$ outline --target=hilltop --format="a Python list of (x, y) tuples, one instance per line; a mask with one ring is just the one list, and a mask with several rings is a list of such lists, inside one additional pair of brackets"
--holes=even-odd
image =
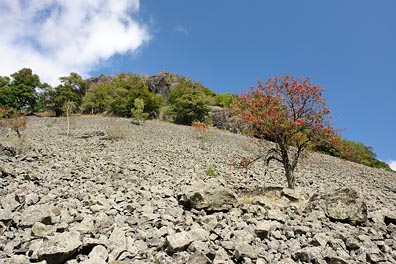
[[(192, 263), (396, 263), (396, 174), (317, 153), (308, 153), (297, 168), (297, 187), (295, 191), (285, 188), (286, 181), (281, 167), (275, 163), (270, 164), (269, 173), (265, 178), (263, 164), (257, 163), (246, 171), (232, 165), (242, 157), (254, 155), (256, 148), (255, 139), (211, 128), (203, 143), (198, 139), (193, 128), (157, 121), (147, 121), (142, 125), (132, 125), (130, 119), (88, 116), (72, 118), (70, 136), (66, 135), (66, 118), (29, 118), (25, 144), (31, 148), (18, 156), (12, 150), (14, 136), (4, 130), (1, 136), (2, 148), (0, 152), (0, 263), (25, 263), (43, 261), (50, 263)], [(273, 143), (267, 141), (266, 148)]]

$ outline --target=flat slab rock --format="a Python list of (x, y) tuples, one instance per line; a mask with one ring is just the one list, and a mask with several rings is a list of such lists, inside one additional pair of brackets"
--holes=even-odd
[(82, 245), (80, 237), (80, 233), (76, 232), (66, 232), (64, 233), (58, 233), (51, 237), (42, 244), (37, 253), (38, 259), (47, 261), (47, 264), (59, 264), (63, 263), (72, 255), (77, 252), (78, 248)]
[(237, 195), (228, 189), (223, 187), (214, 187), (217, 185), (205, 185), (201, 185), (187, 186), (183, 188), (183, 192), (178, 195), (178, 200), (180, 204), (187, 208), (193, 208), (198, 210), (202, 209), (206, 211), (227, 211), (237, 206), (238, 204)]

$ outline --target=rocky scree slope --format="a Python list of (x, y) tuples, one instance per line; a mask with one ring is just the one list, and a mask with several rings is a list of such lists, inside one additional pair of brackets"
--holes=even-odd
[[(139, 126), (131, 124), (128, 119), (95, 117), (72, 117), (71, 135), (66, 135), (66, 120), (62, 118), (39, 118), (31, 117), (25, 132), (31, 148), (27, 153), (12, 155), (12, 136), (3, 131), (0, 140), (0, 263), (114, 263), (339, 263), (396, 263), (396, 174), (310, 152), (302, 161), (297, 172), (297, 190), (282, 189), (286, 184), (282, 169), (278, 164), (271, 164), (268, 175), (264, 177), (263, 164), (257, 163), (246, 171), (229, 165), (244, 156), (252, 156), (256, 151), (254, 139), (210, 128), (202, 146), (192, 128), (152, 121)], [(211, 166), (218, 176), (209, 176), (207, 171)], [(124, 137), (118, 140), (111, 140), (108, 135)]]

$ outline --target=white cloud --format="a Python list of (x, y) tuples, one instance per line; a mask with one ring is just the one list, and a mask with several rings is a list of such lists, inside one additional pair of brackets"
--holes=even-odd
[(183, 33), (188, 36), (190, 33), (190, 29), (187, 28), (181, 25), (177, 25), (175, 28), (176, 31), (179, 32)]
[(116, 53), (134, 52), (151, 38), (146, 26), (132, 17), (139, 11), (139, 0), (28, 0), (0, 0), (0, 22), (2, 29), (0, 36), (0, 75), (9, 75), (25, 67), (32, 68), (33, 72), (38, 74), (42, 80), (54, 84), (59, 83), (58, 78), (74, 71), (86, 77), (100, 62), (109, 58)]
[(391, 168), (392, 170), (396, 171), (396, 160), (391, 160), (387, 162)]

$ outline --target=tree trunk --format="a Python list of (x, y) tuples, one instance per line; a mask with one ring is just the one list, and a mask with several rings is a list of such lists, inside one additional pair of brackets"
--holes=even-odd
[(67, 136), (69, 136), (70, 128), (69, 112), (68, 108), (66, 113), (67, 117)]
[(295, 188), (295, 179), (294, 172), (289, 168), (285, 168), (286, 175), (288, 186), (288, 188), (293, 189)]

